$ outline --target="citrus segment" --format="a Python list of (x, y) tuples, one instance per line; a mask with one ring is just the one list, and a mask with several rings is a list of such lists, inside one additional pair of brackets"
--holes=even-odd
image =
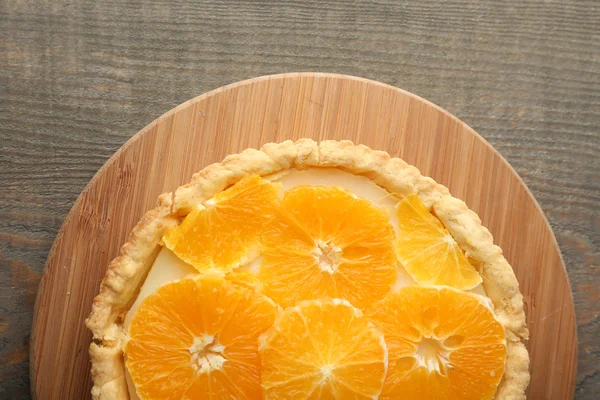
[(139, 395), (144, 399), (192, 399), (205, 398), (220, 399), (260, 397), (260, 363), (258, 353), (258, 337), (270, 327), (275, 319), (277, 308), (268, 298), (215, 276), (188, 278), (164, 285), (142, 302), (133, 319), (129, 331), (129, 338), (125, 350), (127, 367)]
[(386, 399), (492, 399), (504, 372), (506, 349), (504, 329), (489, 310), (473, 295), (450, 288), (440, 288), (409, 286), (389, 295), (383, 300), (374, 305), (368, 317), (385, 337), (389, 352), (389, 368), (381, 398)]
[(409, 274), (420, 284), (446, 285), (462, 290), (470, 290), (482, 282), (481, 277), (469, 262), (456, 242), (437, 218), (431, 214), (416, 194), (411, 194), (401, 201), (397, 207), (398, 226), (399, 232), (396, 244), (396, 251), (399, 260)]
[(251, 176), (243, 179), (231, 187), (220, 193), (199, 208), (192, 211), (179, 226), (169, 231), (164, 238), (164, 244), (180, 258), (201, 271), (211, 268), (226, 270), (236, 267), (249, 261), (258, 254), (261, 228), (269, 218), (278, 198), (276, 185), (262, 179), (258, 176)]
[(325, 186), (299, 186), (285, 192), (279, 211), (263, 231), (263, 260), (259, 274), (265, 293), (281, 305), (288, 306), (305, 299), (328, 297), (348, 299), (354, 305), (362, 307), (384, 297), (390, 290), (396, 279), (397, 262), (393, 247), (394, 231), (384, 211), (366, 200), (355, 196), (342, 188)]
[(231, 272), (226, 274), (225, 278), (229, 281), (237, 285), (250, 289), (260, 291), (262, 287), (262, 283), (261, 282), (256, 274), (248, 270), (244, 269), (236, 269)]
[(387, 350), (383, 336), (361, 313), (346, 301), (335, 299), (302, 301), (297, 306), (288, 308), (261, 340), (260, 350), (262, 365), (262, 384), (266, 398), (274, 399), (375, 399), (382, 389), (387, 367)]

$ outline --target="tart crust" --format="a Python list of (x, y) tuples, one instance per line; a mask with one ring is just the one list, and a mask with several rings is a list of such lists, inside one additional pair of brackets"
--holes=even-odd
[(313, 167), (335, 167), (354, 174), (365, 176), (390, 192), (404, 196), (414, 193), (435, 213), (458, 243), (483, 278), (484, 289), (493, 303), (495, 316), (505, 328), (507, 340), (507, 356), (505, 373), (494, 399), (525, 399), (524, 392), (529, 382), (529, 356), (522, 341), (528, 338), (522, 296), (513, 270), (476, 213), (470, 210), (464, 202), (451, 196), (447, 188), (420, 174), (419, 170), (398, 158), (391, 158), (388, 153), (374, 150), (362, 145), (355, 145), (350, 141), (325, 140), (319, 143), (309, 139), (302, 139), (295, 142), (268, 143), (259, 150), (249, 149), (208, 166), (193, 176), (191, 182), (178, 188), (174, 192), (161, 195), (156, 208), (146, 213), (121, 249), (120, 255), (111, 262), (92, 306), (92, 311), (85, 323), (94, 335), (90, 349), (93, 382), (92, 397), (96, 399), (129, 399), (123, 355), (123, 318), (133, 302), (161, 247), (160, 241), (164, 233), (195, 207), (246, 176), (257, 174), (263, 176), (291, 168), (303, 169)]

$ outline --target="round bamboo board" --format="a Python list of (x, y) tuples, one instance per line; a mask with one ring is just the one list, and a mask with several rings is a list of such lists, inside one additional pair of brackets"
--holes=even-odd
[(249, 147), (259, 148), (263, 143), (308, 137), (315, 139), (348, 139), (402, 158), (448, 188), (478, 213), (515, 270), (524, 297), (531, 336), (528, 345), (531, 358), (532, 379), (528, 392), (530, 398), (565, 399), (573, 396), (576, 376), (577, 340), (573, 300), (561, 255), (552, 231), (534, 198), (510, 165), (477, 133), (446, 111), (412, 94), (381, 83), (348, 76), (310, 73), (296, 73), (257, 78), (237, 83), (206, 93), (175, 108), (148, 125), (126, 143), (100, 170), (81, 194), (64, 223), (49, 255), (38, 294), (31, 338), (31, 373), (32, 391), (37, 398), (88, 398), (91, 386), (88, 352), (91, 334), (83, 325), (106, 268), (143, 214), (154, 206), (159, 195), (189, 181), (192, 174), (209, 164)]

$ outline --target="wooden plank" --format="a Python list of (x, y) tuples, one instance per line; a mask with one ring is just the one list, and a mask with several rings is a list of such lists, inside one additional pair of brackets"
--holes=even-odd
[[(401, 1), (379, 0), (375, 2), (298, 0), (234, 2), (219, 0), (177, 2), (162, 0), (147, 2), (57, 0), (46, 6), (32, 0), (0, 2), (0, 237), (0, 398), (27, 398), (29, 390), (28, 342), (37, 284), (54, 238), (72, 204), (99, 167), (140, 128), (179, 103), (214, 88), (249, 77), (285, 71), (307, 70), (343, 73), (371, 78), (412, 91), (446, 108), (478, 131), (511, 163), (535, 195), (551, 224), (560, 245), (574, 293), (579, 336), (578, 399), (596, 399), (599, 390), (600, 342), (600, 221), (597, 210), (600, 204), (600, 134), (600, 82), (598, 78), (600, 46), (600, 11), (595, 0), (562, 1), (508, 0)], [(381, 129), (392, 129), (398, 120)]]
[[(449, 188), (454, 195), (465, 200), (480, 215), (516, 272), (525, 300), (531, 336), (528, 343), (531, 359), (532, 382), (528, 391), (533, 398), (562, 399), (572, 397), (575, 387), (577, 340), (572, 296), (561, 256), (552, 231), (539, 207), (519, 177), (496, 151), (469, 127), (439, 108), (409, 93), (377, 82), (337, 75), (308, 73), (278, 75), (241, 82), (203, 95), (176, 108), (143, 129), (112, 157), (92, 180), (73, 207), (50, 254), (40, 286), (32, 334), (32, 386), (39, 398), (83, 398), (90, 392), (89, 361), (86, 350), (92, 337), (83, 324), (108, 263), (116, 254), (132, 228), (163, 192), (172, 190), (189, 180), (193, 172), (249, 146), (256, 148), (267, 142), (306, 137), (317, 139), (352, 139), (376, 149), (384, 149), (404, 159)], [(265, 122), (282, 113), (290, 116), (275, 123)], [(378, 130), (378, 125), (391, 126), (395, 120), (393, 131)], [(390, 97), (402, 112), (387, 107)], [(225, 114), (219, 111), (223, 104), (227, 105)]]

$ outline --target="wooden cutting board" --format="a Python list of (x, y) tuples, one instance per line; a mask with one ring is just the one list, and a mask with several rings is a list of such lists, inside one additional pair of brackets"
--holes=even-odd
[(525, 301), (531, 337), (528, 344), (531, 360), (532, 379), (529, 389), (529, 399), (565, 399), (573, 397), (576, 376), (577, 338), (573, 301), (564, 265), (554, 235), (538, 204), (514, 170), (484, 139), (454, 116), (415, 95), (381, 83), (348, 76), (308, 73), (295, 73), (257, 78), (233, 84), (202, 95), (175, 108), (148, 125), (132, 138), (103, 166), (78, 198), (60, 231), (49, 255), (38, 293), (31, 337), (31, 381), (33, 395), (41, 399), (81, 399), (89, 397), (91, 387), (88, 352), (92, 334), (83, 326), (108, 265), (145, 211), (153, 208), (159, 195), (189, 181), (191, 175), (209, 164), (249, 147), (257, 148), (265, 143), (308, 137), (315, 139), (349, 139), (400, 157), (446, 186), (480, 215), (516, 272)]

